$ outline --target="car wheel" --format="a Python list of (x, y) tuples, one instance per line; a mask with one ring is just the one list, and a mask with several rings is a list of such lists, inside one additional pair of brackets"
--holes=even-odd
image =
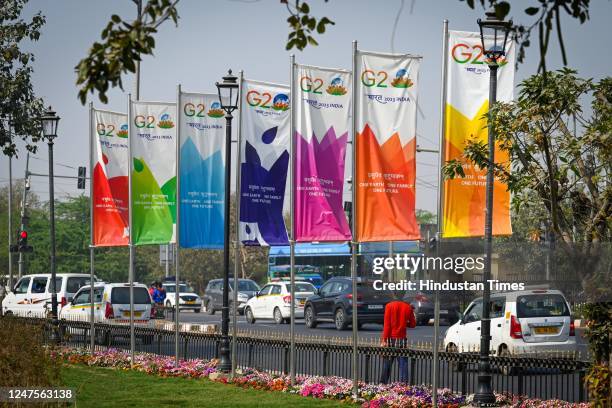
[(280, 324), (284, 323), (284, 319), (280, 310), (277, 306), (274, 310), (273, 315), (274, 320), (276, 324), (280, 325)]
[(304, 316), (306, 328), (307, 327), (313, 329), (317, 326), (316, 316), (315, 316), (313, 308), (311, 306), (307, 306), (305, 310), (305, 318)]
[(250, 307), (247, 307), (245, 311), (246, 320), (249, 324), (253, 324), (255, 323), (255, 319), (251, 309)]
[[(457, 355), (455, 356), (450, 356), (448, 363), (451, 370), (454, 371), (462, 371), (463, 367), (463, 364), (455, 360), (455, 358), (459, 358), (457, 353)], [(446, 347), (445, 350), (447, 353), (451, 353), (455, 354), (459, 351), (457, 346), (453, 343), (449, 343)]]
[(206, 310), (208, 315), (213, 315), (215, 314), (215, 310), (214, 305), (212, 301), (207, 301), (206, 306)]
[(195, 312), (193, 313), (200, 313), (201, 311), (201, 309), (197, 308), (192, 310)]
[(245, 313), (244, 309), (240, 310), (239, 308), (238, 313), (240, 315), (244, 315)]
[(342, 308), (338, 308), (335, 313), (334, 321), (337, 330), (344, 330), (347, 328), (348, 324), (345, 312)]

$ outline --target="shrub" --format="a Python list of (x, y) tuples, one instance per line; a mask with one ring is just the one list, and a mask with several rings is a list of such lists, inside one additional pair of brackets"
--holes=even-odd
[(13, 317), (1, 317), (0, 322), (0, 374), (0, 387), (41, 387), (59, 385), (59, 377), (60, 363), (50, 358), (49, 354), (43, 342), (43, 325), (23, 321)]

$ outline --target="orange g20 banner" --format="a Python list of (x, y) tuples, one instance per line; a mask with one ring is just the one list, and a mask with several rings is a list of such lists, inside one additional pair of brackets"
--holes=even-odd
[(356, 234), (358, 242), (409, 240), (419, 239), (420, 235), (415, 215), (416, 147), (416, 124), (418, 76), (421, 58), (408, 55), (385, 54), (357, 51), (356, 58), (356, 79), (357, 83), (356, 96), (356, 181), (355, 186), (357, 190), (356, 217)]
[[(487, 121), (483, 116), (488, 112), (489, 78), (489, 69), (485, 61), (479, 33), (450, 31), (449, 36), (445, 110), (446, 108), (444, 139), (444, 162), (460, 158), (468, 140), (474, 139), (487, 143)], [(442, 233), (444, 238), (475, 237), (484, 236), (485, 208), (486, 171), (466, 162), (463, 166), (466, 177), (444, 180), (442, 218)], [(505, 185), (495, 178), (494, 184), (493, 209), (493, 235), (508, 235), (512, 233), (510, 218), (510, 194)], [(515, 43), (509, 39), (506, 58), (498, 67), (497, 101), (510, 101), (513, 97)], [(495, 163), (508, 163), (509, 159), (508, 154), (496, 148), (495, 155)]]

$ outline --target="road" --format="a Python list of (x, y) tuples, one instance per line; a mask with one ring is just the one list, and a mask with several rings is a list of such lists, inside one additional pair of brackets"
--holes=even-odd
[[(316, 329), (310, 329), (305, 326), (303, 319), (296, 319), (296, 335), (301, 336), (315, 336), (327, 338), (349, 338), (353, 335), (351, 329), (340, 331), (336, 330), (333, 323), (319, 323)], [(285, 324), (277, 325), (271, 320), (259, 320), (252, 324), (247, 323), (244, 316), (238, 316), (237, 326), (239, 331), (243, 331), (248, 330), (262, 335), (272, 333), (277, 335), (281, 334), (289, 336), (290, 331), (290, 324)], [(219, 312), (212, 316), (204, 313), (195, 313), (191, 311), (181, 311), (180, 316), (180, 321), (185, 323), (206, 324), (214, 324), (221, 328), (221, 313)], [(432, 324), (424, 326), (418, 326), (413, 329), (409, 329), (407, 335), (410, 342), (415, 343), (432, 343), (434, 335), (434, 326)], [(366, 340), (377, 341), (381, 337), (382, 326), (375, 324), (365, 324), (359, 332), (359, 337)], [(583, 330), (576, 329), (576, 338), (578, 345), (578, 350), (581, 356), (586, 356), (588, 347), (587, 342), (583, 335)], [(442, 342), (448, 326), (440, 325), (440, 345)]]

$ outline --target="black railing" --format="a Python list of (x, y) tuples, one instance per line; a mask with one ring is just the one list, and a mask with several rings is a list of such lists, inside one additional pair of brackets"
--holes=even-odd
[[(584, 376), (591, 363), (578, 360), (573, 355), (550, 352), (544, 355), (524, 357), (510, 356), (492, 356), (491, 361), (494, 390), (544, 399), (559, 399), (571, 402), (584, 402), (588, 398), (584, 384)], [(411, 344), (406, 347), (382, 347), (372, 344), (360, 344), (358, 348), (359, 356), (359, 380), (369, 383), (379, 383), (385, 358), (395, 359), (389, 382), (400, 381), (399, 358), (405, 358), (407, 367), (406, 382), (412, 385), (431, 383), (433, 353), (430, 345), (417, 345)], [(296, 344), (296, 374), (308, 376), (334, 376), (352, 378), (351, 361), (352, 346), (349, 339), (335, 339), (320, 337), (298, 337)], [(251, 368), (278, 374), (288, 374), (290, 363), (290, 342), (276, 333), (271, 336), (258, 333), (243, 333), (237, 336), (237, 365), (242, 368)], [(439, 352), (439, 386), (464, 395), (475, 393), (477, 384), (478, 352), (457, 353)], [(179, 354), (182, 359), (216, 359), (221, 336), (217, 333), (182, 331), (179, 335)], [(136, 351), (165, 355), (174, 355), (174, 330), (136, 326)], [(95, 347), (101, 350), (109, 347), (130, 350), (129, 325), (95, 323)], [(90, 322), (66, 321), (59, 322), (62, 341), (67, 345), (89, 347)], [(24, 322), (49, 324), (47, 320), (20, 317)]]

